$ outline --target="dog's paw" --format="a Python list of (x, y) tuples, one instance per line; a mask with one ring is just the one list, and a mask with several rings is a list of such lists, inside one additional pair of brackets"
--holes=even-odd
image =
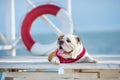
[(98, 60), (97, 59), (93, 59), (89, 62), (92, 63), (98, 63)]
[(59, 65), (60, 63), (59, 59), (55, 61), (54, 64)]
[(98, 60), (91, 57), (86, 57), (86, 62), (93, 63), (98, 63)]
[(54, 64), (59, 65), (60, 63), (59, 59), (57, 58), (59, 57), (54, 57), (51, 62)]
[(98, 63), (98, 60), (97, 59), (93, 59), (93, 63)]

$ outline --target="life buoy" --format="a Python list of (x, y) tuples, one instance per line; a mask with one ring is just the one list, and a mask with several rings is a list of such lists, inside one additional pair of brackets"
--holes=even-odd
[(53, 44), (44, 45), (34, 41), (30, 33), (31, 26), (34, 20), (38, 17), (46, 14), (50, 14), (56, 16), (56, 17), (60, 22), (62, 26), (61, 25), (62, 29), (61, 30), (63, 34), (70, 34), (68, 33), (72, 34), (73, 32), (73, 25), (72, 20), (65, 9), (62, 8), (58, 6), (51, 4), (43, 4), (45, 5), (41, 5), (31, 10), (25, 17), (23, 21), (21, 31), (21, 35), (23, 42), (28, 50), (35, 55), (45, 55), (43, 54), (47, 53), (52, 50), (56, 47), (56, 42), (52, 43)]

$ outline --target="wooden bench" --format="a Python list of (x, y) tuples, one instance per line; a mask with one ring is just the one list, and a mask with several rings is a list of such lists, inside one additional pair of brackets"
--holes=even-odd
[(93, 55), (95, 58), (99, 60), (99, 62), (97, 63), (74, 63), (66, 64), (54, 65), (48, 62), (47, 57), (48, 56), (18, 56), (14, 57), (8, 56), (1, 56), (0, 59), (0, 71), (3, 72), (3, 76), (2, 79), (11, 80), (45, 80), (91, 80), (89, 79), (94, 80), (120, 80), (120, 55), (106, 55), (108, 56), (104, 55)]

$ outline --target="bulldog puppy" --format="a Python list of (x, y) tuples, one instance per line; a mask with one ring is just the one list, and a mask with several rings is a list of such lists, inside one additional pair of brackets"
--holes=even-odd
[(66, 35), (62, 35), (58, 38), (57, 45), (57, 49), (48, 56), (48, 60), (53, 63), (55, 64), (66, 63), (83, 62), (85, 62), (96, 63), (97, 61), (97, 60), (92, 58), (87, 52), (87, 51), (83, 45), (79, 37), (75, 35), (68, 34)]

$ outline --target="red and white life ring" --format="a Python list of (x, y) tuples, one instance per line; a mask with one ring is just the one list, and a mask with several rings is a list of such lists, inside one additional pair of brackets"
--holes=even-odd
[(43, 4), (45, 5), (41, 5), (35, 8), (28, 13), (25, 17), (22, 24), (21, 32), (21, 36), (24, 43), (28, 50), (32, 53), (36, 55), (45, 55), (43, 54), (47, 53), (52, 50), (56, 47), (56, 43), (55, 42), (51, 44), (45, 45), (39, 43), (34, 41), (30, 33), (30, 31), (33, 21), (38, 17), (46, 14), (50, 14), (56, 16), (56, 17), (60, 22), (62, 26), (61, 25), (62, 29), (61, 30), (63, 34), (70, 34), (68, 33), (72, 34), (73, 32), (73, 25), (71, 17), (69, 15), (66, 10), (58, 6), (51, 4)]

